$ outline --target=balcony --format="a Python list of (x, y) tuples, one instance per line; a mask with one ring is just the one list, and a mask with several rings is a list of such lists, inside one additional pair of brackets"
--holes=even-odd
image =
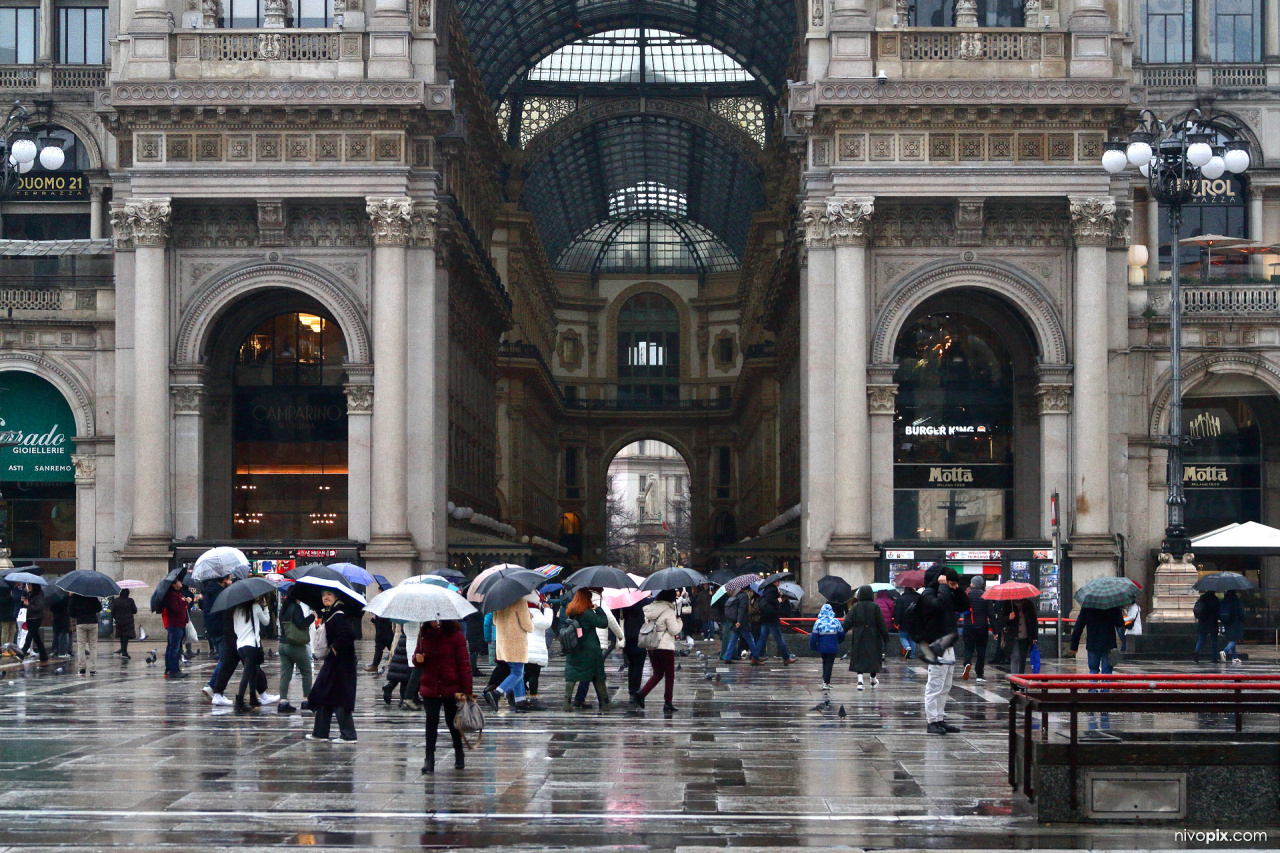
[[(1207, 284), (1184, 283), (1180, 296), (1183, 315), (1188, 318), (1205, 317), (1243, 317), (1280, 319), (1280, 284), (1262, 280), (1233, 279), (1217, 282), (1210, 280)], [(1170, 289), (1166, 283), (1146, 286), (1146, 308), (1157, 317), (1168, 317), (1170, 304)]]
[(1136, 67), (1136, 82), (1151, 89), (1203, 88), (1207, 89), (1253, 87), (1267, 87), (1269, 75), (1275, 78), (1271, 85), (1280, 84), (1280, 67), (1270, 75), (1267, 66), (1260, 63), (1239, 64), (1150, 64)]
[(108, 66), (86, 65), (0, 65), (0, 91), (63, 91), (90, 90), (107, 86)]
[(643, 412), (665, 413), (670, 412), (728, 412), (732, 406), (732, 398), (690, 399), (647, 399), (643, 398), (623, 399), (616, 399), (617, 386), (605, 386), (606, 394), (614, 394), (612, 399), (564, 398), (564, 407), (570, 411), (618, 412), (638, 413)]
[(113, 261), (108, 240), (23, 241), (0, 240), (0, 309), (11, 319), (15, 312), (92, 311), (97, 309), (97, 290), (113, 288)]
[(1066, 54), (1068, 34), (1060, 31), (1020, 28), (980, 28), (976, 29), (934, 28), (905, 28), (876, 34), (876, 52), (877, 68), (883, 68), (891, 78), (916, 79), (946, 79), (951, 74), (938, 63), (979, 63), (971, 69), (974, 74), (985, 72), (995, 79), (1058, 78), (1066, 76)]
[(309, 30), (299, 29), (224, 29), (176, 33), (174, 37), (175, 79), (360, 79), (364, 77), (365, 34), (324, 29)]

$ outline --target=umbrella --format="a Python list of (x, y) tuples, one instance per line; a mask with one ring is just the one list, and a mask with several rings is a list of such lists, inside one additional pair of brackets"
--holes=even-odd
[(711, 603), (715, 603), (726, 595), (726, 590), (724, 586), (722, 586), (711, 596)]
[(451, 621), (460, 620), (477, 611), (475, 607), (455, 591), (446, 587), (425, 583), (416, 583), (394, 587), (379, 594), (365, 607), (367, 613), (401, 623), (408, 622)]
[(401, 585), (431, 585), (452, 590), (456, 592), (459, 588), (448, 580), (437, 575), (431, 574), (425, 574), (408, 578), (401, 582)]
[(925, 571), (921, 569), (915, 569), (902, 572), (897, 575), (893, 580), (894, 585), (900, 588), (905, 588), (918, 589), (924, 586)]
[(45, 586), (49, 583), (41, 577), (28, 571), (22, 570), (7, 573), (4, 577), (5, 581), (10, 584), (14, 584), (23, 583)]
[(322, 610), (324, 606), (321, 597), (324, 591), (331, 591), (349, 603), (357, 603), (362, 606), (367, 604), (365, 597), (352, 589), (346, 582), (325, 578), (312, 573), (297, 580), (292, 592), (295, 599), (304, 603), (316, 611)]
[(545, 578), (550, 579), (556, 576), (559, 572), (563, 571), (563, 566), (552, 564), (548, 564), (533, 570), (544, 576)]
[(358, 584), (362, 586), (367, 586), (375, 583), (375, 579), (373, 575), (363, 568), (350, 563), (338, 563), (329, 565), (329, 568), (342, 574), (350, 584)]
[(560, 583), (549, 583), (540, 587), (540, 592), (545, 595), (552, 594), (564, 589), (564, 585)]
[(171, 588), (173, 583), (182, 580), (187, 570), (185, 566), (180, 566), (171, 570), (156, 587), (151, 597), (150, 608), (152, 613), (163, 613), (164, 600)]
[(446, 566), (437, 569), (434, 573), (438, 575), (458, 582), (465, 583), (467, 579), (466, 574), (458, 569)]
[(639, 589), (643, 590), (654, 591), (694, 587), (709, 583), (708, 578), (703, 574), (692, 569), (681, 567), (671, 567), (653, 573), (640, 584)]
[(625, 589), (637, 588), (637, 584), (622, 570), (611, 566), (603, 565), (598, 565), (580, 569), (564, 581), (565, 585), (570, 588), (602, 588)]
[(784, 582), (779, 585), (779, 589), (782, 594), (796, 600), (802, 599), (805, 591), (798, 584), (790, 582)]
[(770, 585), (774, 582), (783, 580), (792, 576), (792, 572), (778, 572), (767, 575), (760, 580), (760, 584), (762, 587)]
[(238, 606), (252, 602), (262, 596), (277, 591), (277, 586), (261, 577), (252, 577), (236, 581), (219, 592), (209, 612), (214, 613), (233, 609)]
[(394, 586), (384, 575), (378, 574), (373, 574), (373, 578), (384, 591), (389, 589)]
[(709, 582), (718, 585), (722, 585), (736, 576), (735, 570), (726, 568), (720, 568), (711, 573), (708, 577)]
[(1134, 602), (1138, 596), (1138, 589), (1129, 579), (1118, 577), (1101, 577), (1088, 582), (1075, 593), (1074, 598), (1083, 607), (1102, 609), (1125, 607)]
[(206, 551), (196, 560), (191, 573), (191, 580), (198, 582), (230, 576), (237, 568), (249, 568), (249, 561), (243, 552), (236, 548), (221, 546)]
[(114, 580), (97, 571), (75, 570), (59, 578), (54, 584), (68, 592), (88, 597), (105, 597), (117, 595), (121, 588)]
[(139, 589), (148, 587), (149, 585), (142, 581), (131, 579), (124, 579), (117, 582), (118, 586), (122, 589)]
[(853, 591), (850, 584), (844, 579), (838, 576), (828, 575), (819, 579), (817, 585), (818, 592), (829, 601), (845, 602), (853, 598)]
[(879, 582), (870, 584), (873, 593), (886, 592), (893, 592), (898, 590), (892, 583), (880, 583)]
[(1233, 248), (1249, 244), (1251, 241), (1241, 238), (1236, 238), (1218, 234), (1209, 234), (1179, 239), (1179, 245), (1192, 245), (1203, 247), (1207, 254), (1208, 266), (1212, 266), (1212, 251), (1213, 247), (1228, 248)]
[(993, 585), (983, 592), (982, 598), (988, 600), (1009, 601), (1035, 598), (1040, 595), (1040, 590), (1032, 584), (1011, 581)]
[(762, 580), (758, 574), (751, 573), (737, 576), (724, 584), (722, 588), (730, 595), (735, 595), (749, 586)]
[[(643, 586), (637, 589), (627, 589), (607, 588), (603, 590), (601, 596), (602, 606), (609, 610), (621, 609), (650, 598), (652, 593)], [(646, 579), (634, 574), (627, 574), (636, 583), (642, 584)]]
[(305, 577), (312, 577), (339, 582), (349, 587), (350, 583), (342, 573), (328, 566), (317, 564), (310, 564), (296, 568), (284, 573), (284, 577), (296, 581), (300, 580)]
[(1215, 572), (1202, 577), (1193, 585), (1196, 590), (1203, 591), (1214, 591), (1245, 590), (1254, 589), (1255, 585), (1248, 579), (1239, 573), (1231, 572)]
[(529, 571), (522, 566), (504, 563), (496, 565), (482, 571), (470, 582), (466, 598), (470, 601), (478, 603), (482, 600), (485, 583), (487, 579), (501, 572), (514, 570)]
[(481, 609), (483, 613), (493, 613), (504, 609), (521, 600), (536, 588), (544, 579), (541, 575), (527, 570), (523, 572), (507, 574), (495, 578), (487, 586), (482, 598)]

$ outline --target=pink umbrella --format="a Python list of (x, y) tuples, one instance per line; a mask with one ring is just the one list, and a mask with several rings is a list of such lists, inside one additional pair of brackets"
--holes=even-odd
[[(627, 607), (650, 598), (652, 592), (636, 589), (619, 589), (605, 588), (602, 593), (602, 604), (606, 609), (613, 610)], [(639, 585), (645, 581), (643, 577), (628, 572), (629, 577)]]
[(118, 586), (123, 589), (137, 589), (148, 588), (148, 584), (139, 580), (129, 579), (125, 579), (117, 582)]

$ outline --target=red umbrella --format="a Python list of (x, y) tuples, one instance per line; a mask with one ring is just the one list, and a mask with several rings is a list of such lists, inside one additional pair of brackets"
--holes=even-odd
[(1006, 582), (993, 585), (983, 593), (982, 598), (989, 600), (999, 600), (1008, 601), (1035, 598), (1040, 595), (1040, 590), (1032, 584), (1017, 582)]
[(918, 589), (924, 586), (925, 571), (920, 569), (910, 570), (899, 573), (893, 580), (894, 585), (900, 588), (907, 588)]

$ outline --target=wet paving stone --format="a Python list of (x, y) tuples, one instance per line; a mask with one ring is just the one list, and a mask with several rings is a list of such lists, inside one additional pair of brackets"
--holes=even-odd
[[(421, 775), (424, 741), (421, 715), (381, 704), (375, 678), (361, 674), (355, 746), (307, 742), (310, 715), (280, 715), (271, 707), (244, 716), (212, 709), (199, 691), (213, 664), (202, 656), (193, 662), (191, 680), (165, 682), (160, 668), (143, 663), (145, 650), (126, 665), (103, 652), (95, 679), (79, 678), (48, 665), (0, 669), (0, 853), (116, 849), (170, 851), (307, 847), (312, 850), (427, 849), (742, 851), (808, 847), (836, 850), (943, 849), (1166, 849), (1182, 847), (1168, 826), (1039, 826), (1013, 798), (1006, 781), (1007, 693), (996, 676), (982, 686), (957, 682), (948, 711), (964, 732), (944, 738), (925, 734), (920, 709), (924, 671), (891, 660), (877, 687), (858, 692), (849, 673), (838, 671), (830, 703), (823, 702), (815, 661), (753, 667), (681, 658), (673, 717), (651, 708), (562, 712), (559, 658), (543, 674), (550, 711), (532, 714), (497, 713), (463, 771), (455, 771), (443, 732), (435, 775)], [(1111, 714), (1084, 721), (1085, 729), (1221, 729), (1235, 724), (1231, 716)], [(1246, 727), (1273, 730), (1275, 718), (1246, 721)], [(624, 681), (610, 666), (610, 686), (617, 691)], [(709, 687), (703, 671), (721, 675), (721, 682)], [(274, 657), (266, 664), (271, 679), (278, 672)]]

